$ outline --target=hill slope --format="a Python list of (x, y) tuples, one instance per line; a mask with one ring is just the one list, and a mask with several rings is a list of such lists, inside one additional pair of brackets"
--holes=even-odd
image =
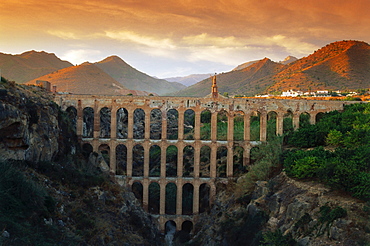
[[(284, 62), (276, 63), (266, 58), (240, 70), (234, 70), (230, 72), (221, 74), (217, 76), (217, 82), (220, 94), (227, 92), (231, 95), (240, 94), (248, 96), (252, 96), (256, 94), (286, 91), (291, 89), (305, 91), (314, 90), (350, 90), (370, 88), (370, 45), (364, 42), (356, 41), (340, 41), (329, 44), (310, 55), (285, 65)], [(210, 88), (212, 83), (210, 79), (206, 79), (175, 94), (178, 96), (204, 96), (210, 93)]]
[(307, 57), (302, 58), (292, 64), (286, 69), (275, 75), (273, 79), (273, 84), (268, 91), (282, 91), (290, 89), (303, 90), (308, 91), (310, 88), (314, 90), (326, 89), (331, 90), (359, 89), (370, 87), (370, 45), (364, 42), (354, 41), (341, 41), (332, 43), (320, 49)]
[(166, 78), (164, 79), (170, 82), (177, 82), (182, 84), (186, 86), (190, 86), (207, 78), (212, 74), (210, 73), (208, 74), (192, 74), (187, 76), (181, 77), (174, 77)]
[(116, 94), (127, 95), (127, 88), (120, 84), (107, 74), (99, 68), (93, 64), (89, 63), (83, 63), (83, 64), (62, 69), (27, 82), (27, 84), (36, 84), (36, 80), (44, 80), (48, 81), (53, 85), (57, 85), (57, 91), (62, 92), (69, 92), (77, 94)]
[(36, 78), (50, 73), (54, 71), (68, 67), (73, 66), (72, 64), (66, 61), (63, 61), (53, 54), (51, 53), (33, 51), (29, 51), (23, 53), (19, 55), (15, 55), (0, 53), (0, 65), (2, 76), (10, 80), (15, 81), (18, 83), (23, 83)]
[(129, 65), (120, 58), (116, 56), (111, 56), (101, 61), (94, 64), (104, 71), (113, 78), (121, 84), (131, 90), (139, 90), (152, 92), (161, 95), (168, 93), (175, 92), (187, 87), (179, 83), (172, 83), (162, 79), (157, 79), (149, 76), (135, 69)]

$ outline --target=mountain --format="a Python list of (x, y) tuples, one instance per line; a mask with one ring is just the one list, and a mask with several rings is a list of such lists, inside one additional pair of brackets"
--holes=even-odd
[(64, 61), (58, 58), (55, 54), (51, 53), (47, 53), (43, 51), (39, 52), (33, 50), (31, 51), (25, 52), (19, 55), (15, 55), (0, 53), (0, 67), (2, 75), (9, 80), (14, 81), (18, 83), (23, 83), (36, 78), (67, 67), (73, 66), (70, 62)]
[(291, 89), (307, 91), (312, 90), (350, 90), (370, 88), (370, 45), (364, 42), (356, 41), (340, 41), (329, 44), (310, 55), (302, 58), (292, 63), (284, 70), (274, 75), (271, 86), (266, 92), (277, 91), (283, 91)]
[[(26, 84), (36, 84), (36, 81), (39, 80), (49, 81), (53, 86), (56, 85), (58, 92), (69, 92), (77, 94), (107, 94), (126, 95), (130, 93), (135, 94), (139, 94), (135, 91), (129, 90), (124, 86), (119, 83), (106, 73), (94, 64), (88, 63), (87, 62), (77, 66), (68, 67), (40, 77), (30, 81)], [(139, 93), (145, 95), (149, 93)]]
[[(358, 41), (339, 41), (327, 45), (308, 56), (295, 61), (291, 56), (279, 63), (274, 62), (266, 58), (244, 68), (239, 70), (235, 70), (217, 75), (217, 82), (220, 94), (227, 92), (231, 95), (239, 94), (249, 96), (254, 96), (255, 94), (279, 92), (286, 91), (291, 89), (305, 91), (314, 90), (352, 90), (370, 88), (370, 45), (364, 42)], [(178, 96), (204, 96), (209, 94), (212, 82), (211, 79), (206, 79), (185, 89), (174, 94)], [(283, 64), (289, 62), (286, 66)]]
[(298, 60), (299, 59), (293, 56), (289, 56), (287, 57), (282, 61), (278, 62), (283, 64), (286, 65), (293, 62)]
[(167, 81), (172, 82), (177, 82), (182, 84), (186, 86), (190, 86), (207, 78), (211, 76), (212, 74), (210, 73), (208, 74), (192, 74), (187, 76), (181, 77), (177, 77), (163, 78)]
[[(217, 75), (217, 80), (218, 90), (221, 94), (225, 92), (231, 93), (233, 94), (244, 93), (244, 88), (248, 88), (248, 94), (253, 95), (260, 92), (261, 90), (265, 90), (270, 84), (270, 78), (275, 74), (285, 68), (285, 65), (278, 63), (274, 62), (267, 58), (265, 58), (243, 69), (220, 74)], [(208, 78), (194, 85), (190, 86), (185, 89), (173, 94), (179, 96), (205, 96), (210, 94), (211, 90), (212, 78)]]
[(243, 69), (260, 61), (261, 60), (254, 60), (256, 61), (252, 61), (246, 62), (244, 63), (239, 65), (232, 70), (233, 71), (235, 71)]
[(178, 91), (187, 87), (179, 83), (172, 83), (167, 81), (163, 79), (157, 79), (152, 77), (137, 70), (129, 65), (117, 56), (111, 56), (101, 61), (94, 64), (101, 69), (121, 84), (131, 90), (138, 90), (147, 91), (161, 95), (169, 93)]

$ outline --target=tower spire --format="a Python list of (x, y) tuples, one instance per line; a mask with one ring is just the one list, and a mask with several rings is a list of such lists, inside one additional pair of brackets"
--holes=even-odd
[(213, 77), (212, 82), (212, 86), (211, 90), (212, 98), (217, 98), (218, 96), (218, 87), (216, 81), (216, 73)]

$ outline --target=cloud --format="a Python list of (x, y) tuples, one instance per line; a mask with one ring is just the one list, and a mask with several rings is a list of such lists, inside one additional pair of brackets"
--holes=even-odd
[(71, 32), (62, 31), (58, 30), (50, 30), (48, 31), (47, 32), (47, 33), (53, 36), (55, 36), (66, 40), (71, 39), (75, 40), (80, 39), (75, 33)]
[(90, 61), (90, 62), (94, 62), (99, 60), (98, 56), (101, 55), (101, 51), (97, 50), (87, 49), (74, 49), (66, 52), (65, 54), (61, 56), (61, 59), (69, 61), (74, 64), (80, 64), (87, 61), (86, 58), (86, 57), (90, 57), (90, 58), (94, 57), (98, 59), (94, 61)]
[(184, 38), (183, 39), (184, 43), (192, 45), (203, 46), (211, 46), (224, 47), (228, 47), (243, 46), (243, 43), (235, 37), (234, 36), (222, 37), (212, 36), (206, 33), (201, 33), (203, 34), (182, 37)]

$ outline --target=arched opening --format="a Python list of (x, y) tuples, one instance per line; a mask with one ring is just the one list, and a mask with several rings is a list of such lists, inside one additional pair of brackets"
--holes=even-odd
[(176, 210), (177, 192), (177, 188), (176, 184), (171, 182), (166, 185), (166, 190), (165, 197), (166, 195), (165, 206), (165, 214), (174, 215), (176, 214)]
[(105, 144), (103, 144), (99, 146), (98, 150), (99, 152), (102, 156), (104, 160), (107, 164), (109, 167), (110, 163), (110, 149), (109, 145)]
[[(166, 222), (165, 225), (165, 234), (168, 235), (166, 234), (170, 234), (172, 235), (171, 240), (172, 241), (174, 233), (175, 235), (176, 229), (176, 223), (172, 220), (170, 220)], [(167, 242), (167, 237), (166, 240)], [(170, 243), (169, 241), (168, 243)]]
[(183, 185), (182, 196), (182, 214), (185, 215), (191, 215), (193, 212), (193, 195), (194, 189), (192, 184), (188, 183), (187, 183)]
[(310, 125), (310, 114), (306, 112), (305, 112), (301, 114), (300, 113), (299, 120), (299, 127), (303, 127), (309, 125)]
[(135, 177), (142, 176), (143, 176), (144, 172), (144, 149), (142, 145), (138, 144), (134, 146), (132, 150), (133, 151), (132, 156), (132, 176), (137, 176)]
[(194, 175), (194, 147), (190, 146), (186, 146), (183, 151), (183, 177), (193, 177)]
[(217, 140), (225, 141), (227, 140), (228, 128), (228, 115), (226, 111), (225, 110), (221, 110), (217, 115)]
[(100, 132), (99, 137), (102, 138), (110, 138), (111, 126), (111, 111), (109, 108), (105, 107), (103, 107), (100, 111)]
[(71, 106), (67, 108), (66, 111), (67, 114), (69, 119), (72, 124), (72, 128), (75, 133), (77, 130), (77, 109), (75, 107)]
[(253, 141), (259, 141), (260, 139), (260, 113), (256, 111), (253, 111), (250, 118), (250, 140)]
[(83, 156), (84, 156), (87, 161), (90, 155), (93, 151), (93, 149), (92, 145), (88, 143), (84, 143), (82, 146), (82, 150)]
[(217, 148), (217, 161), (216, 159), (217, 167), (217, 177), (226, 177), (227, 163), (227, 149), (225, 146), (221, 146)]
[(272, 140), (275, 136), (276, 138), (277, 126), (277, 113), (273, 111), (270, 111), (267, 115), (267, 140)]
[(187, 220), (188, 221), (184, 221), (182, 224), (181, 230), (186, 232), (189, 233), (191, 232), (193, 228), (193, 224), (192, 222)]
[(211, 112), (208, 110), (203, 110), (201, 113), (201, 117), (200, 136), (201, 140), (210, 140), (211, 138)]
[(321, 112), (320, 112), (316, 114), (315, 122), (317, 123), (324, 117), (325, 113)]
[(200, 150), (200, 171), (199, 176), (202, 177), (210, 177), (210, 166), (211, 152), (211, 148), (208, 146), (202, 146)]
[(195, 113), (193, 110), (189, 109), (184, 112), (184, 139), (187, 140), (194, 140), (194, 136), (195, 120)]
[(283, 123), (283, 138), (284, 144), (287, 144), (291, 133), (294, 131), (293, 120), (293, 115), (292, 111), (289, 110), (288, 112), (284, 114)]
[(135, 109), (134, 114), (134, 118), (133, 135), (134, 139), (144, 139), (145, 129), (145, 113), (143, 109), (137, 108), (139, 109)]
[(132, 192), (133, 192), (135, 197), (140, 201), (141, 205), (143, 205), (143, 186), (139, 181), (135, 181), (132, 185)]
[(162, 113), (160, 109), (153, 109), (150, 114), (150, 139), (161, 139), (162, 137)]
[(240, 146), (235, 146), (233, 149), (233, 175), (234, 177), (238, 177), (242, 175), (246, 172), (246, 167), (245, 163), (244, 150), (245, 149)]
[(210, 200), (209, 202), (210, 196), (210, 188), (209, 184), (205, 183), (204, 183), (200, 185), (199, 190), (199, 212), (202, 213), (208, 211), (209, 211), (210, 207)]
[(166, 177), (176, 177), (177, 175), (177, 166), (178, 154), (178, 150), (176, 146), (172, 145), (169, 145), (166, 151)]
[(125, 145), (121, 144), (118, 144), (116, 148), (116, 174), (119, 175), (127, 175), (127, 148)]
[(234, 141), (243, 141), (244, 139), (244, 113), (241, 111), (239, 111), (234, 114), (234, 135), (233, 137)]
[(116, 134), (117, 138), (122, 139), (127, 139), (128, 135), (128, 112), (125, 108), (121, 108), (117, 110), (116, 115), (117, 127)]
[(167, 111), (167, 139), (174, 140), (174, 139), (178, 139), (178, 111), (175, 109), (171, 109)]
[(160, 208), (160, 186), (158, 183), (154, 182), (152, 182), (149, 186), (149, 203), (148, 205), (149, 213), (154, 214), (159, 214)]
[(159, 177), (160, 175), (161, 156), (161, 149), (158, 145), (154, 145), (150, 147), (149, 154), (149, 176), (152, 177)]
[(94, 112), (93, 108), (89, 107), (87, 107), (83, 109), (83, 137), (86, 138), (91, 138), (93, 137), (94, 125)]

